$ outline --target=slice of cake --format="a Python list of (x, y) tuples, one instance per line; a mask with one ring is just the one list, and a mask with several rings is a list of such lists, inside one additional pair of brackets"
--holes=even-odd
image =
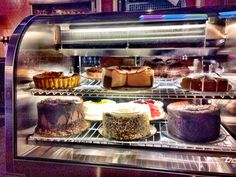
[(223, 78), (216, 77), (212, 77), (207, 75), (198, 75), (191, 77), (187, 77), (183, 78), (181, 83), (180, 84), (183, 89), (193, 90), (198, 91), (215, 92), (223, 92), (228, 91), (231, 89), (231, 85), (229, 83), (227, 79)]
[(154, 76), (154, 70), (149, 67), (141, 67), (139, 68), (135, 68), (128, 71), (127, 80), (127, 86), (136, 87), (151, 87), (153, 86)]
[(126, 77), (127, 73), (126, 72), (121, 70), (116, 66), (111, 66), (113, 67), (103, 68), (102, 81), (102, 83), (105, 88), (111, 88), (122, 87), (126, 85), (127, 75)]

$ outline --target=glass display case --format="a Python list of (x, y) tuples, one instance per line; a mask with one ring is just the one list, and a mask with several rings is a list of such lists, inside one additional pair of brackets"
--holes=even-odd
[[(228, 114), (235, 118), (234, 106), (235, 92), (235, 80), (233, 54), (227, 52), (231, 47), (227, 45), (230, 40), (225, 33), (225, 27), (227, 23), (216, 16), (209, 16), (202, 14), (159, 15), (154, 12), (151, 14), (141, 13), (115, 13), (56, 16), (30, 16), (23, 20), (16, 29), (10, 40), (6, 63), (6, 122), (7, 170), (25, 174), (29, 176), (49, 176), (66, 175), (75, 176), (79, 174), (83, 176), (115, 176), (126, 175), (152, 176), (161, 175), (190, 176), (195, 175), (199, 176), (216, 175), (235, 176), (236, 141), (220, 122)], [(187, 120), (183, 119), (182, 111), (187, 111)], [(190, 79), (190, 85), (184, 85), (184, 79)], [(171, 107), (175, 102), (179, 102), (180, 107)], [(182, 120), (178, 123), (174, 124), (171, 120)], [(170, 133), (173, 129), (170, 125), (174, 127), (176, 133)]]

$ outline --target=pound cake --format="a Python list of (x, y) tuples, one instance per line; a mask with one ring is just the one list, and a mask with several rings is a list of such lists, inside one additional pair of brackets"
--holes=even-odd
[(183, 78), (180, 84), (183, 89), (194, 90), (196, 91), (221, 92), (229, 91), (231, 89), (231, 85), (229, 84), (227, 79), (218, 77), (213, 77), (206, 75), (198, 75), (191, 77), (187, 77)]
[(87, 129), (89, 125), (87, 121), (84, 118), (83, 102), (82, 99), (78, 98), (68, 99), (55, 99), (49, 98), (39, 102), (37, 105), (38, 115), (38, 124), (36, 128), (35, 133), (40, 135), (43, 136), (49, 137), (66, 136), (75, 134), (79, 134), (83, 131)]
[(119, 103), (121, 104), (116, 104), (116, 105), (113, 109), (109, 111), (105, 111), (103, 114), (103, 122), (102, 120), (103, 128), (103, 135), (108, 138), (120, 140), (131, 140), (138, 139), (146, 137), (151, 134), (150, 128), (149, 115), (150, 114), (149, 109), (147, 105), (141, 105), (133, 103)]
[(220, 133), (220, 122), (221, 124), (220, 115), (220, 110), (216, 107), (212, 105), (194, 105), (190, 104), (187, 102), (174, 102), (176, 103), (172, 103), (167, 106), (168, 116), (168, 133), (174, 137), (175, 137), (188, 142), (206, 142), (214, 140), (218, 138)]
[(150, 67), (144, 66), (140, 67), (130, 66), (125, 66), (121, 67), (115, 66), (111, 66), (113, 67), (103, 68), (103, 74), (102, 83), (105, 88), (109, 88), (126, 87), (151, 87), (153, 86), (154, 78), (154, 72)]

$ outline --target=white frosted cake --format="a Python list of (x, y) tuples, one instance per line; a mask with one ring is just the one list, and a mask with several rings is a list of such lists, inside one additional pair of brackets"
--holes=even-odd
[(109, 111), (105, 111), (103, 114), (103, 135), (109, 138), (120, 140), (131, 140), (138, 139), (146, 137), (151, 134), (150, 129), (149, 117), (150, 115), (150, 110), (147, 105), (143, 105), (132, 103), (121, 103), (116, 105), (113, 109)]
[(85, 101), (83, 105), (84, 105), (85, 119), (88, 120), (97, 121), (101, 121), (102, 119), (103, 111), (110, 109), (115, 105), (116, 105), (116, 102), (112, 100), (106, 99), (102, 99), (102, 100), (98, 102), (93, 101), (89, 100), (91, 101)]

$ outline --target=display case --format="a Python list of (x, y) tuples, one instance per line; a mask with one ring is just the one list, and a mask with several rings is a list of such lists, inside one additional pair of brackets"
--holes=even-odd
[[(16, 29), (10, 40), (6, 63), (6, 85), (5, 89), (6, 105), (6, 126), (7, 170), (32, 176), (59, 176), (57, 175), (82, 176), (146, 176), (193, 176), (235, 176), (236, 141), (220, 122), (216, 122), (219, 129), (211, 124), (212, 114), (205, 115), (205, 106), (214, 106), (216, 120), (223, 120), (225, 115), (231, 114), (234, 118), (235, 80), (233, 56), (227, 53), (227, 44), (229, 40), (225, 32), (225, 21), (220, 19), (216, 16), (208, 16), (204, 14), (193, 14), (161, 15), (154, 12), (152, 14), (138, 13), (117, 13), (93, 14), (66, 16), (30, 16), (23, 20)], [(183, 134), (188, 140), (181, 140), (170, 132), (171, 108), (169, 104), (180, 101), (186, 101), (199, 107), (196, 111), (203, 110), (200, 117), (199, 122), (187, 124), (187, 128)], [(121, 115), (116, 112), (116, 105), (123, 103), (121, 110), (124, 119), (134, 116), (135, 121), (113, 124), (110, 131), (120, 128), (120, 132), (116, 132), (116, 136), (112, 138), (106, 135), (106, 118), (115, 111), (114, 115)], [(203, 75), (207, 75), (204, 79), (213, 78), (209, 85), (215, 83), (214, 90), (206, 84), (202, 84), (200, 90), (184, 87), (182, 81), (190, 75)], [(216, 138), (203, 142), (193, 141), (196, 136), (205, 136), (215, 130), (219, 131)], [(137, 110), (129, 114), (130, 105), (139, 105)], [(139, 137), (140, 132), (146, 132), (146, 125), (151, 127), (149, 133)], [(74, 127), (73, 121), (79, 119), (79, 132)], [(97, 75), (91, 77), (88, 72), (91, 66)], [(130, 76), (142, 71), (146, 72), (129, 80)], [(107, 81), (106, 75), (111, 72), (112, 81)], [(127, 135), (122, 134), (123, 130), (122, 126), (129, 130)], [(130, 133), (133, 129), (137, 130), (133, 139)], [(139, 114), (137, 121), (145, 119), (142, 123), (134, 123)], [(109, 103), (107, 107), (101, 107), (105, 101)], [(68, 130), (67, 126), (71, 121), (73, 125)], [(233, 106), (232, 111), (227, 111), (228, 106)], [(206, 125), (206, 128), (200, 129), (201, 125)], [(80, 123), (85, 121), (86, 125), (82, 126)], [(184, 135), (193, 135), (192, 139)], [(155, 61), (161, 62), (160, 66)], [(123, 85), (119, 85), (122, 79)], [(138, 126), (128, 129), (134, 125)]]

